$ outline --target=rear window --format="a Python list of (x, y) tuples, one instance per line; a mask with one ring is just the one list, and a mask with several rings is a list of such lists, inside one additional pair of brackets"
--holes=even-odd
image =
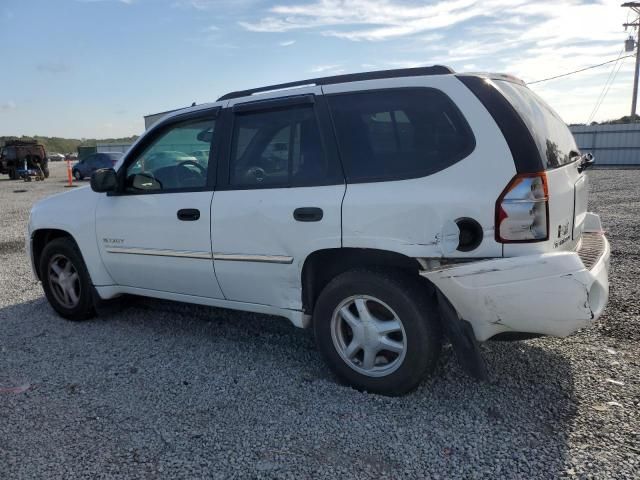
[(414, 178), (430, 175), (448, 167), (470, 154), (475, 146), (475, 140), (469, 126), (459, 110), (443, 92), (429, 88), (402, 88), (331, 95), (328, 97), (347, 180), (353, 182)]
[(495, 80), (496, 85), (518, 113), (527, 126), (539, 149), (545, 169), (553, 169), (575, 161), (579, 155), (579, 151), (571, 131), (555, 111), (526, 86), (502, 80)]

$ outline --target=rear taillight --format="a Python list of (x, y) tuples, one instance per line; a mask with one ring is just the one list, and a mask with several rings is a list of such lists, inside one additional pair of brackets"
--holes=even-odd
[(509, 183), (496, 202), (495, 223), (495, 240), (502, 243), (514, 243), (535, 242), (549, 240), (549, 230), (548, 219), (549, 219), (547, 178), (544, 172), (537, 173), (516, 175)]

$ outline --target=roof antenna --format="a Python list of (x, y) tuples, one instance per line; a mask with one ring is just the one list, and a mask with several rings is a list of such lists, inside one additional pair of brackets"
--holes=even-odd
[(196, 106), (196, 102), (194, 101), (191, 106), (192, 107)]

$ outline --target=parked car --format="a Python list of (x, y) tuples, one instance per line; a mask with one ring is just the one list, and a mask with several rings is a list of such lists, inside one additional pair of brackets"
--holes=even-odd
[(0, 173), (4, 174), (8, 174), (10, 179), (14, 180), (23, 177), (28, 177), (36, 175), (48, 178), (49, 174), (47, 155), (43, 145), (39, 144), (35, 141), (11, 140), (6, 142), (0, 151)]
[(49, 161), (61, 161), (65, 160), (65, 156), (59, 153), (49, 153), (48, 156)]
[(117, 161), (122, 157), (122, 153), (96, 153), (88, 156), (74, 165), (72, 169), (72, 173), (75, 179), (79, 181), (86, 177), (90, 177), (96, 170), (103, 168), (111, 168), (116, 165)]
[[(465, 370), (482, 379), (487, 372), (477, 344), (492, 339), (549, 335), (563, 337), (591, 324), (602, 314), (608, 299), (609, 246), (598, 215), (587, 211), (587, 178), (584, 171), (593, 161), (589, 155), (580, 153), (567, 126), (547, 104), (514, 77), (496, 74), (456, 74), (447, 67), (436, 66), (329, 77), (230, 93), (215, 102), (174, 112), (146, 131), (115, 169), (101, 169), (92, 174), (91, 189), (79, 189), (41, 201), (33, 207), (29, 223), (29, 256), (49, 302), (61, 316), (75, 321), (90, 318), (102, 301), (125, 293), (284, 316), (300, 327), (312, 327), (319, 352), (339, 378), (358, 389), (394, 395), (410, 391), (435, 367), (443, 341), (449, 340)], [(200, 149), (214, 152), (205, 167), (186, 154)], [(178, 155), (176, 145), (190, 145)]]

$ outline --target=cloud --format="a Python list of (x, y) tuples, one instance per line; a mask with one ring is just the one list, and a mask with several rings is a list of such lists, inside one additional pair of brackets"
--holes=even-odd
[(344, 69), (340, 68), (343, 65), (339, 64), (331, 64), (329, 65), (319, 65), (315, 66), (310, 69), (310, 72), (315, 73), (325, 73), (329, 72), (336, 73), (340, 73), (344, 71)]
[[(456, 26), (467, 25), (471, 34), (503, 39), (507, 37), (522, 42), (526, 41), (552, 45), (560, 45), (568, 41), (575, 41), (589, 37), (600, 40), (619, 40), (621, 10), (611, 5), (610, 0), (566, 0), (562, 3), (555, 0), (539, 0), (535, 2), (524, 0), (441, 0), (427, 5), (420, 3), (395, 0), (316, 0), (310, 3), (298, 4), (282, 4), (271, 7), (263, 16), (252, 22), (244, 21), (238, 22), (242, 27), (252, 32), (284, 32), (304, 29), (315, 30), (321, 35), (337, 37), (353, 41), (379, 41), (447, 30)], [(474, 25), (468, 25), (473, 20)]]
[(279, 45), (283, 47), (287, 47), (292, 45), (296, 43), (296, 40), (289, 40), (287, 41), (283, 41), (279, 42)]
[(4, 111), (13, 110), (17, 107), (16, 103), (14, 101), (10, 100), (0, 104), (0, 110)]
[[(326, 35), (353, 40), (378, 40), (414, 34), (446, 27), (474, 17), (487, 14), (487, 5), (498, 0), (489, 0), (481, 5), (477, 0), (459, 0), (441, 1), (431, 5), (410, 4), (388, 0), (319, 0), (314, 3), (298, 5), (277, 5), (271, 8), (268, 15), (255, 22), (239, 22), (247, 30), (258, 32), (280, 32), (298, 29), (321, 28), (331, 28), (323, 32)], [(522, 3), (522, 0), (501, 0), (501, 3)], [(361, 26), (356, 29), (334, 29), (345, 26)]]
[[(402, 48), (390, 43), (375, 59), (376, 68), (398, 68), (440, 64), (451, 65), (455, 70), (501, 71), (513, 74), (527, 81), (533, 81), (575, 70), (616, 58), (626, 37), (622, 27), (627, 12), (611, 0), (443, 0), (435, 0), (429, 3), (410, 0), (281, 0), (251, 20), (240, 21), (239, 25), (246, 30), (262, 34), (303, 31), (320, 36), (339, 38), (349, 42), (387, 42), (402, 38)], [(535, 84), (533, 88), (558, 109), (563, 117), (570, 121), (585, 121), (611, 70), (610, 65), (546, 83)], [(599, 113), (608, 119), (616, 116), (615, 109), (627, 102), (630, 78), (634, 60), (627, 58)], [(312, 67), (314, 73), (343, 71), (343, 65), (332, 64), (330, 58), (326, 65)], [(370, 59), (362, 59), (361, 69), (372, 69)]]
[(65, 63), (59, 62), (44, 62), (46, 63), (41, 63), (36, 66), (37, 70), (44, 73), (57, 74), (66, 73), (71, 70), (70, 66)]

